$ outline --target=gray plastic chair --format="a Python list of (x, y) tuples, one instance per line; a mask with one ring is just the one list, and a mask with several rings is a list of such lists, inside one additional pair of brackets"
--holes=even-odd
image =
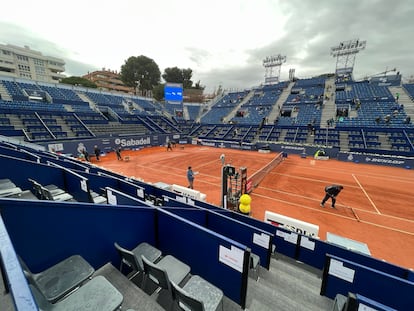
[(93, 203), (100, 204), (107, 204), (107, 198), (104, 196), (102, 196), (95, 192), (91, 190), (90, 191), (90, 192)]
[(63, 190), (58, 188), (54, 190), (50, 190), (42, 186), (41, 189), (43, 198), (47, 199), (45, 200), (58, 201), (68, 201), (73, 199), (73, 196)]
[(42, 185), (36, 181), (30, 178), (28, 178), (28, 179), (32, 185), (33, 189), (33, 192), (38, 199), (44, 199), (43, 196), (42, 189)]
[(78, 287), (92, 276), (95, 270), (85, 259), (79, 255), (73, 255), (45, 270), (38, 273), (32, 273), (21, 257), (18, 257), (24, 273), (30, 284), (36, 287), (48, 301), (54, 303)]
[(170, 305), (168, 309), (170, 311), (173, 301), (171, 286), (171, 282), (179, 284), (189, 275), (190, 271), (190, 267), (176, 258), (170, 255), (167, 255), (161, 259), (157, 264), (153, 263), (147, 259), (142, 255), (142, 260), (144, 268), (145, 275), (142, 287), (145, 291), (148, 279), (151, 279), (158, 287), (151, 295), (158, 293), (163, 289), (169, 293), (171, 301)]
[(174, 300), (179, 308), (183, 310), (200, 311), (213, 311), (218, 310), (220, 305), (223, 311), (223, 299), (224, 295), (222, 290), (197, 275), (193, 275), (190, 279), (182, 288), (176, 284), (172, 282), (171, 287)]
[(123, 296), (104, 276), (97, 276), (63, 299), (53, 304), (49, 302), (35, 286), (29, 285), (40, 310), (49, 311), (113, 311), (119, 308), (123, 301)]
[(1, 179), (0, 182), (0, 197), (7, 197), (16, 196), (22, 193), (22, 189), (21, 188), (16, 186), (10, 179)]
[(152, 262), (156, 262), (161, 256), (162, 252), (153, 246), (148, 243), (144, 242), (141, 243), (133, 249), (129, 250), (120, 246), (116, 241), (114, 245), (117, 250), (119, 255), (121, 258), (120, 271), (123, 272), (123, 266), (126, 265), (132, 270), (128, 276), (129, 279), (131, 280), (141, 272), (144, 272), (144, 267), (142, 261), (141, 256), (145, 256), (149, 260)]

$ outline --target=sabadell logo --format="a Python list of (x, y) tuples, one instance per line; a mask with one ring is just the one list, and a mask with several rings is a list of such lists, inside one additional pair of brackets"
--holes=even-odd
[(117, 145), (121, 145), (122, 147), (137, 146), (146, 145), (151, 144), (151, 140), (150, 137), (146, 137), (148, 138), (134, 139), (118, 139), (120, 138), (115, 139), (115, 144)]

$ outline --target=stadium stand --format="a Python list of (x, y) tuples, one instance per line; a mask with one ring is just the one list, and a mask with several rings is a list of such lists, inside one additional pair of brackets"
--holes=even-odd
[[(186, 204), (186, 198), (175, 202), (176, 194), (139, 181), (126, 181), (124, 177), (95, 167), (85, 162), (66, 158), (65, 153), (78, 155), (84, 149), (91, 150), (98, 142), (104, 153), (120, 146), (130, 149), (163, 145), (168, 141), (254, 150), (264, 147), (277, 151), (290, 147), (291, 152), (312, 154), (322, 147), (330, 157), (347, 158), (351, 155), (360, 160), (368, 155), (387, 160), (387, 164), (410, 168), (414, 152), (414, 129), (412, 120), (414, 84), (405, 84), (397, 90), (403, 95), (398, 102), (394, 97), (395, 89), (349, 78), (318, 77), (257, 87), (239, 92), (226, 92), (207, 104), (184, 103), (179, 105), (159, 103), (151, 99), (65, 85), (43, 83), (5, 77), (0, 79), (0, 133), (18, 144), (3, 142), (0, 146), (0, 159), (3, 169), (0, 178), (12, 180), (20, 199), (2, 198), (1, 235), (2, 241), (0, 251), (5, 266), (4, 274), (13, 286), (8, 289), (18, 311), (23, 301), (31, 301), (30, 288), (15, 275), (21, 273), (13, 254), (16, 248), (24, 257), (30, 266), (39, 271), (79, 251), (97, 271), (105, 271), (110, 283), (125, 276), (107, 263), (121, 264), (113, 245), (115, 241), (131, 247), (145, 241), (156, 247), (164, 254), (170, 254), (191, 267), (191, 273), (197, 274), (223, 292), (223, 310), (236, 310), (247, 307), (252, 311), (270, 298), (264, 294), (273, 286), (277, 289), (269, 305), (285, 305), (287, 309), (330, 310), (337, 294), (348, 295), (350, 285), (321, 272), (330, 268), (325, 265), (340, 262), (358, 273), (384, 285), (375, 291), (357, 278), (352, 284), (352, 291), (386, 306), (403, 310), (414, 302), (407, 293), (413, 290), (413, 272), (303, 235), (292, 236), (289, 230), (269, 228), (266, 223), (251, 218), (240, 220), (237, 214), (195, 200), (194, 204)], [(54, 184), (72, 197), (71, 202), (55, 201), (55, 196), (40, 192), (39, 197), (46, 200), (25, 199), (21, 194), (31, 188), (28, 178), (34, 175), (42, 185)], [(249, 262), (252, 252), (258, 256), (258, 275), (270, 282), (283, 272), (285, 279), (294, 279), (284, 287), (276, 282), (266, 286), (258, 282), (249, 282)], [(217, 248), (225, 252), (233, 247), (239, 249), (242, 260), (236, 268), (223, 265), (217, 257)], [(130, 297), (129, 279), (122, 280), (123, 308), (139, 308), (140, 303)], [(108, 186), (122, 194), (123, 207), (106, 206), (110, 202), (102, 193)], [(254, 234), (268, 234), (271, 245), (263, 250), (252, 244), (251, 239), (245, 239), (243, 232), (250, 237)], [(156, 310), (158, 306), (153, 299), (134, 285), (134, 295)], [(22, 234), (19, 221), (22, 213), (30, 218)], [(292, 267), (297, 260), (304, 263), (311, 272)], [(206, 245), (205, 252), (189, 252), (201, 244)], [(299, 284), (307, 284), (299, 289), (304, 295), (291, 295)], [(301, 241), (314, 243), (314, 251), (307, 249)], [(169, 207), (165, 197), (176, 205)], [(397, 298), (388, 300), (390, 291)], [(39, 226), (49, 229), (38, 233)], [(182, 210), (172, 209), (181, 203)], [(16, 296), (15, 285), (21, 290)], [(159, 210), (151, 205), (164, 206)], [(27, 238), (36, 233), (36, 239)], [(199, 220), (209, 218), (205, 224)], [(93, 239), (99, 235), (100, 243)], [(79, 225), (72, 227), (75, 219)], [(332, 254), (327, 261), (326, 253)], [(65, 244), (61, 241), (64, 232)]]
[[(381, 144), (372, 140), (367, 144), (358, 144), (358, 148), (363, 147), (369, 151), (380, 150), (384, 153), (391, 151), (401, 151), (403, 155), (408, 155), (412, 150), (411, 141), (383, 144), (383, 137), (397, 130), (404, 136), (404, 132), (411, 133), (412, 128), (411, 115), (406, 113), (407, 106), (396, 102), (389, 88), (364, 81), (343, 80), (336, 84), (336, 89), (331, 95), (327, 90), (328, 78), (297, 79), (287, 95), (286, 82), (254, 88), (240, 92), (225, 93), (215, 100), (210, 107), (191, 103), (180, 105), (169, 103), (162, 105), (153, 101), (130, 95), (113, 94), (103, 91), (20, 80), (2, 79), (4, 98), (10, 97), (11, 101), (2, 100), (0, 104), (2, 115), (2, 133), (16, 137), (22, 137), (32, 142), (101, 137), (113, 135), (144, 135), (149, 133), (178, 134), (205, 139), (252, 143), (259, 141), (322, 145), (337, 148), (341, 151), (348, 151), (357, 146), (353, 139), (348, 142), (340, 137), (347, 137), (348, 133), (360, 128), (375, 128), (382, 131)], [(326, 127), (325, 120), (332, 121), (329, 126), (339, 131), (338, 135), (327, 140), (321, 137), (319, 131)], [(335, 112), (328, 116), (325, 101), (333, 95)], [(44, 93), (38, 100), (28, 98), (33, 92)], [(21, 109), (26, 111), (33, 111), (35, 115), (25, 116), (17, 111)], [(402, 89), (410, 96), (411, 84), (405, 84)], [(279, 102), (277, 98), (286, 93), (284, 102)], [(270, 133), (270, 124), (274, 124), (275, 128)], [(236, 131), (235, 124), (239, 125)]]

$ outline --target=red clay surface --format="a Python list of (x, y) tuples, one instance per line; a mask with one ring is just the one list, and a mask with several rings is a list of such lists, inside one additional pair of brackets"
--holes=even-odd
[[(408, 268), (414, 268), (414, 170), (375, 165), (358, 164), (332, 160), (325, 161), (302, 158), (297, 155), (289, 155), (282, 163), (269, 173), (252, 193), (251, 216), (264, 221), (264, 214), (266, 210), (281, 214), (314, 224), (319, 226), (319, 237), (324, 241), (328, 232), (367, 244), (372, 256)], [(109, 153), (98, 162), (93, 157), (92, 162), (106, 169), (150, 183), (162, 182), (187, 186), (186, 172), (188, 166), (192, 166), (193, 170), (199, 172), (195, 177), (194, 188), (207, 195), (207, 202), (217, 205), (221, 205), (221, 164), (219, 157), (223, 152), (226, 157), (226, 163), (230, 163), (237, 169), (247, 166), (247, 173), (249, 177), (273, 159), (277, 153), (264, 154), (254, 151), (245, 151), (199, 146), (185, 145), (185, 147), (178, 146), (171, 151), (166, 151), (166, 147), (153, 147), (135, 151), (122, 151), (123, 158), (129, 157), (129, 161), (117, 161), (114, 153)], [(344, 189), (337, 198), (336, 209), (331, 209), (329, 200), (322, 209), (319, 204), (324, 194), (324, 186), (335, 183), (344, 185)]]

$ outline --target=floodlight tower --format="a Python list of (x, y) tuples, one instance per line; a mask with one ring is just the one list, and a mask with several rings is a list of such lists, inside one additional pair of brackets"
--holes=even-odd
[(366, 41), (362, 41), (358, 39), (354, 39), (350, 40), (341, 42), (338, 46), (331, 47), (331, 55), (337, 58), (336, 63), (336, 71), (335, 71), (337, 75), (348, 75), (352, 74), (355, 62), (355, 58), (357, 53), (362, 50), (366, 48)]
[(283, 56), (279, 54), (278, 55), (268, 56), (263, 60), (263, 65), (265, 68), (265, 84), (275, 84), (279, 82), (279, 81), (281, 66), (285, 61), (286, 63), (286, 56)]

